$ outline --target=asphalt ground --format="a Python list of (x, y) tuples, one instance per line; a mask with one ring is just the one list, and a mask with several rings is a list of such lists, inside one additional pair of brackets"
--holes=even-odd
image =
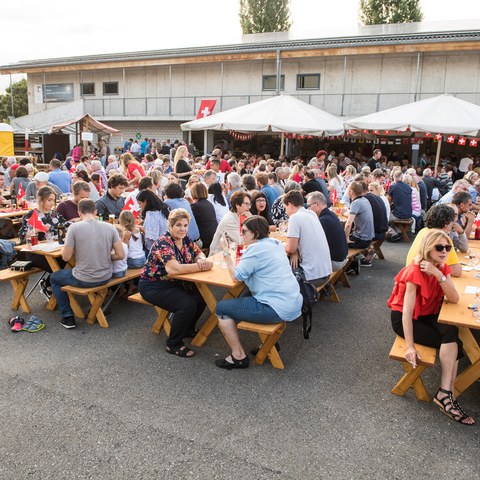
[[(403, 265), (408, 244), (383, 244), (386, 261), (375, 260), (372, 268), (362, 268), (360, 276), (349, 276), (353, 288), (338, 287), (341, 303), (320, 302), (314, 309), (314, 327), (309, 341), (302, 338), (301, 320), (289, 325), (280, 342), (285, 371), (273, 369), (269, 363), (236, 372), (217, 369), (213, 361), (229, 353), (221, 333), (217, 329), (193, 359), (177, 358), (164, 352), (165, 336), (150, 333), (155, 317), (153, 308), (121, 300), (113, 304), (108, 320), (111, 328), (105, 330), (78, 320), (76, 330), (66, 330), (59, 324), (59, 313), (44, 310), (45, 299), (36, 290), (29, 299), (34, 314), (45, 320), (46, 328), (38, 333), (11, 333), (6, 321), (10, 315), (11, 286), (0, 283), (0, 472), (0, 479), (397, 479), (440, 478), (479, 479), (479, 427), (463, 426), (442, 415), (434, 404), (417, 401), (411, 389), (404, 398), (389, 393), (403, 372), (401, 365), (387, 357), (394, 338), (386, 305), (395, 275)], [(480, 421), (479, 382), (461, 396), (462, 407)], [(439, 365), (422, 375), (431, 397), (439, 387)], [(259, 343), (254, 333), (240, 332), (247, 349)]]

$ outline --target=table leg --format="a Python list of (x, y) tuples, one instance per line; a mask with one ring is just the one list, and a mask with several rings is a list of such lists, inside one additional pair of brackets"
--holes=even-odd
[[(194, 346), (201, 347), (218, 324), (218, 319), (215, 312), (217, 301), (209, 288), (207, 284), (198, 283), (197, 286), (211, 313), (209, 317), (194, 338), (191, 343)], [(224, 299), (236, 298), (241, 294), (245, 287), (244, 283), (240, 283), (228, 291), (223, 298)]]
[(465, 351), (472, 365), (468, 366), (465, 370), (458, 374), (455, 383), (455, 395), (459, 396), (477, 380), (480, 378), (480, 348), (469, 328), (463, 327), (459, 327), (459, 336), (463, 343)]

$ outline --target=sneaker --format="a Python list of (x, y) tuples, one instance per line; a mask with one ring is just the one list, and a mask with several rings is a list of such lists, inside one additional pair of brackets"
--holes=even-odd
[(403, 237), (402, 236), (401, 234), (395, 234), (397, 235), (393, 235), (387, 238), (387, 241), (392, 243), (396, 243), (401, 241)]
[(44, 329), (45, 325), (43, 321), (32, 315), (28, 321), (25, 324), (22, 329), (22, 331), (27, 331), (31, 333), (34, 333)]
[(18, 332), (22, 331), (25, 321), (22, 317), (16, 316), (12, 326), (11, 329), (12, 332)]
[(360, 261), (360, 264), (365, 267), (371, 267), (374, 259), (376, 256), (375, 252), (371, 257), (370, 259), (365, 258)]
[(41, 293), (47, 300), (48, 301), (50, 300), (52, 296), (52, 292), (51, 287), (48, 287), (45, 279), (41, 279), (39, 284)]
[(76, 327), (75, 318), (73, 317), (66, 317), (61, 319), (61, 325), (66, 328), (69, 329), (75, 328)]

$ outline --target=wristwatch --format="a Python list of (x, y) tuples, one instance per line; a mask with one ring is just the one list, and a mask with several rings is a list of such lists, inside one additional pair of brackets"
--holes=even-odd
[(446, 281), (447, 279), (445, 275), (442, 275), (442, 276), (439, 281), (441, 283), (447, 282)]

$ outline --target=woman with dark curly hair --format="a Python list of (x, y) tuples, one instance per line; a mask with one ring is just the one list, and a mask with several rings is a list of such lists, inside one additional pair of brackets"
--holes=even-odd
[(259, 191), (255, 191), (252, 195), (251, 205), (250, 212), (254, 215), (259, 215), (266, 219), (268, 223), (270, 231), (275, 231), (276, 227), (269, 213), (267, 206), (267, 198), (264, 192)]

